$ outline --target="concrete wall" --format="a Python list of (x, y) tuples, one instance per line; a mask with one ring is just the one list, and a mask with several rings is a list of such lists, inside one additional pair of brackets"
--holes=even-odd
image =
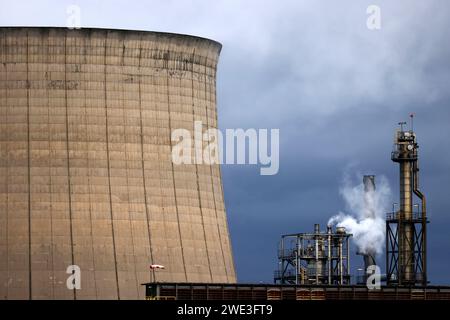
[[(174, 165), (171, 160), (171, 130), (175, 128), (193, 129), (194, 120), (202, 120), (205, 129), (217, 127), (215, 75), (221, 45), (211, 40), (188, 36), (161, 33), (92, 29), (72, 30), (57, 28), (0, 28), (0, 299), (137, 299), (146, 296), (141, 283), (153, 281), (188, 282), (236, 282), (225, 210), (219, 165)], [(81, 268), (81, 290), (69, 290), (66, 286), (66, 267), (74, 264)], [(148, 268), (151, 263), (164, 265), (166, 269), (152, 273)]]

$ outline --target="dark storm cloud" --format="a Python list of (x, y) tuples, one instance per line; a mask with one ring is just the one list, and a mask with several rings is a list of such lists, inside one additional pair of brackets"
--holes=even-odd
[[(280, 171), (276, 176), (260, 176), (256, 166), (224, 166), (222, 170), (225, 196), (239, 281), (271, 281), (273, 269), (277, 266), (276, 247), (280, 234), (309, 231), (315, 222), (324, 226), (330, 216), (345, 208), (339, 192), (343, 172), (351, 164), (356, 172), (387, 175), (396, 200), (398, 168), (389, 160), (396, 123), (406, 119), (410, 112), (416, 112), (415, 126), (421, 148), (421, 183), (428, 200), (431, 223), (429, 229), (429, 276), (432, 282), (450, 283), (450, 276), (447, 271), (450, 260), (449, 210), (450, 202), (446, 186), (450, 185), (450, 89), (450, 3), (446, 1), (237, 1), (163, 1), (146, 4), (142, 1), (49, 1), (31, 6), (22, 1), (1, 1), (0, 21), (4, 25), (64, 25), (66, 4), (78, 3), (82, 11), (81, 25), (163, 31), (193, 34), (211, 38), (223, 43), (218, 75), (218, 98), (220, 128), (280, 128)], [(372, 3), (381, 7), (381, 30), (371, 31), (366, 28), (366, 7)], [(354, 256), (352, 264), (359, 265), (359, 258)]]

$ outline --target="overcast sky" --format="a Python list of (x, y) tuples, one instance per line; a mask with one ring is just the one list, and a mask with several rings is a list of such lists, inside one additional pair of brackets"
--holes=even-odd
[[(389, 160), (394, 132), (399, 121), (406, 120), (412, 111), (416, 114), (415, 126), (420, 146), (422, 191), (427, 195), (429, 216), (429, 279), (434, 283), (450, 283), (450, 191), (450, 2), (446, 0), (388, 1), (375, 0), (333, 1), (312, 0), (274, 1), (205, 1), (39, 1), (1, 0), (0, 5), (0, 26), (66, 26), (66, 7), (72, 3), (81, 6), (81, 26), (161, 31), (198, 35), (221, 42), (223, 47), (219, 64), (217, 82), (220, 128), (280, 128), (280, 171), (275, 176), (260, 176), (258, 166), (224, 165), (222, 169), (226, 204), (239, 282), (272, 282), (273, 271), (277, 266), (277, 243), (281, 234), (311, 231), (315, 222), (324, 227), (329, 217), (346, 208), (338, 192), (345, 171), (349, 172), (357, 181), (365, 174), (385, 175), (391, 184), (393, 201), (398, 201), (398, 167)], [(368, 30), (366, 8), (373, 4), (381, 7), (381, 30)], [(362, 263), (360, 257), (354, 256), (352, 262), (354, 270)], [(383, 257), (378, 262), (384, 267)]]

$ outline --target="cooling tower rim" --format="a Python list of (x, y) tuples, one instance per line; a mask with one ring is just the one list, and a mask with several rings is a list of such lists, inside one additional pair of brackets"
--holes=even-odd
[(158, 36), (164, 36), (170, 38), (190, 39), (195, 40), (207, 42), (215, 46), (220, 54), (222, 48), (222, 44), (218, 41), (203, 37), (187, 34), (175, 33), (171, 32), (155, 31), (141, 30), (114, 28), (90, 27), (83, 27), (79, 29), (71, 29), (66, 27), (52, 26), (0, 26), (0, 31), (12, 29), (16, 30), (25, 29), (44, 29), (48, 30), (52, 29), (61, 30), (66, 30), (71, 32), (84, 31), (82, 30), (93, 31), (99, 31), (114, 32), (125, 33), (148, 34), (152, 34)]

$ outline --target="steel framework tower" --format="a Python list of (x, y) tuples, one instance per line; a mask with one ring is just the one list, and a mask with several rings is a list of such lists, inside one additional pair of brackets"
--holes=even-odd
[[(400, 169), (400, 206), (396, 212), (395, 205), (392, 213), (388, 213), (386, 219), (386, 261), (387, 283), (391, 285), (427, 285), (426, 262), (426, 226), (428, 222), (426, 215), (426, 200), (424, 195), (419, 189), (418, 172), (419, 174), (418, 159), (418, 145), (416, 141), (416, 135), (413, 130), (411, 124), (411, 130), (403, 130), (404, 122), (400, 122), (400, 129), (396, 134), (394, 145), (394, 149), (391, 155), (392, 161), (399, 163)], [(421, 204), (414, 204), (414, 197), (418, 198)], [(411, 114), (411, 123), (413, 118)]]
[(349, 261), (350, 249), (349, 240), (352, 235), (346, 232), (345, 228), (341, 227), (337, 227), (334, 233), (331, 226), (327, 226), (327, 232), (321, 232), (319, 224), (315, 224), (313, 233), (304, 233), (284, 235), (282, 237), (278, 254), (279, 262), (279, 267), (274, 274), (274, 282), (282, 284), (325, 284), (330, 285), (337, 284), (342, 285), (350, 283), (350, 259)]

